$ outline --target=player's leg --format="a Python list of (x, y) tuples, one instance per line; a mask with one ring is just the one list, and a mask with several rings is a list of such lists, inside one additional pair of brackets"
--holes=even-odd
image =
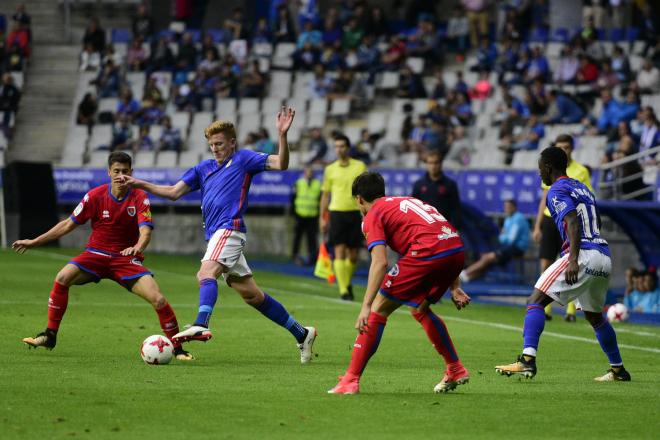
[(484, 271), (497, 262), (497, 257), (495, 252), (487, 252), (489, 253), (482, 254), (479, 260), (469, 266), (465, 270), (461, 272), (460, 277), (462, 282), (468, 282), (475, 279), (481, 277)]
[(367, 324), (367, 328), (361, 333), (359, 333), (355, 341), (349, 366), (337, 385), (327, 392), (333, 394), (355, 394), (359, 392), (359, 380), (368, 362), (377, 350), (389, 315), (401, 306), (400, 303), (393, 301), (378, 293), (371, 306), (371, 311), (368, 317)]
[(83, 284), (99, 279), (96, 275), (84, 271), (76, 265), (69, 263), (62, 268), (55, 277), (54, 284), (49, 296), (48, 307), (48, 320), (46, 329), (33, 338), (32, 337), (24, 338), (23, 342), (27, 344), (31, 347), (37, 347), (41, 346), (51, 350), (55, 347), (57, 338), (57, 333), (68, 305), (68, 294), (70, 286), (75, 285)]
[(305, 233), (307, 240), (308, 255), (309, 255), (307, 262), (309, 264), (313, 264), (317, 257), (318, 251), (318, 223), (319, 225), (318, 217), (313, 217), (305, 219), (306, 224), (305, 229)]
[[(562, 240), (556, 225), (550, 216), (544, 216), (541, 225), (542, 234), (539, 249), (540, 267), (541, 273), (545, 273), (548, 268), (556, 261), (558, 255), (561, 250)], [(552, 304), (548, 304), (545, 309), (545, 316), (546, 320), (552, 320)]]
[(340, 297), (345, 300), (352, 300), (348, 294), (348, 287), (349, 283), (348, 274), (348, 265), (346, 264), (348, 256), (348, 247), (343, 243), (338, 243), (334, 240), (334, 254), (333, 267), (335, 274), (339, 291)]
[(294, 237), (292, 247), (291, 260), (297, 263), (301, 261), (299, 254), (302, 237), (305, 231), (304, 219), (296, 214), (294, 221)]
[(349, 297), (352, 301), (354, 299), (354, 295), (352, 285), (352, 279), (356, 270), (359, 252), (359, 247), (356, 247), (353, 245), (347, 249), (348, 258), (345, 260), (346, 272), (347, 272), (348, 284), (347, 288)]
[[(301, 363), (305, 364), (311, 361), (313, 344), (317, 334), (315, 327), (304, 327), (292, 316), (289, 313), (283, 305), (274, 298), (261, 290), (251, 274), (242, 274), (238, 273), (243, 276), (231, 275), (228, 276), (227, 281), (230, 286), (239, 293), (245, 302), (253, 307), (269, 319), (289, 331), (296, 340), (301, 353)], [(231, 271), (237, 271), (236, 265)], [(238, 264), (237, 266), (243, 266), (243, 264)]]
[(162, 293), (155, 279), (150, 275), (146, 275), (135, 279), (130, 280), (126, 285), (131, 292), (142, 298), (151, 304), (158, 316), (161, 328), (163, 332), (173, 343), (175, 357), (180, 360), (193, 360), (194, 358), (191, 354), (181, 348), (181, 342), (172, 338), (179, 332), (178, 322), (174, 311)]

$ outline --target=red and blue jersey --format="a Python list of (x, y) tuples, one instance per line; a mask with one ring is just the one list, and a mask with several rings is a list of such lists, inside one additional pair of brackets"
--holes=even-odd
[(456, 229), (433, 207), (422, 202), (412, 197), (383, 197), (376, 200), (365, 217), (362, 225), (362, 229), (369, 251), (378, 244), (386, 245), (399, 254), (425, 260), (438, 258), (462, 251), (463, 244)]
[(109, 254), (117, 254), (123, 250), (136, 244), (139, 238), (139, 228), (143, 226), (153, 227), (149, 198), (144, 191), (137, 189), (130, 189), (122, 200), (119, 200), (111, 194), (111, 185), (107, 184), (96, 187), (88, 192), (74, 210), (70, 218), (75, 223), (79, 225), (91, 221), (92, 232), (88, 240), (87, 249), (94, 251), (99, 251)]
[(575, 211), (581, 224), (580, 231), (580, 249), (594, 249), (608, 256), (610, 255), (608, 243), (600, 235), (600, 220), (594, 195), (586, 186), (577, 180), (566, 177), (561, 177), (548, 189), (546, 204), (557, 226), (563, 241), (561, 254), (565, 255), (569, 250), (570, 245), (566, 230), (565, 216), (570, 212)]
[(206, 160), (185, 172), (181, 179), (192, 190), (200, 190), (201, 194), (206, 240), (208, 241), (215, 232), (220, 229), (228, 229), (246, 232), (243, 216), (247, 208), (247, 197), (252, 177), (256, 174), (265, 170), (268, 155), (247, 150), (239, 150), (233, 154), (221, 164), (212, 159)]

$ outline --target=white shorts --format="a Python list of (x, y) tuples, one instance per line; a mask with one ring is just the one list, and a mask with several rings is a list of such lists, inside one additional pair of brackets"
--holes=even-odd
[(201, 261), (215, 261), (224, 266), (227, 270), (222, 274), (226, 282), (230, 276), (241, 277), (252, 275), (251, 271), (244, 256), (243, 251), (246, 241), (246, 234), (238, 231), (227, 229), (220, 229), (214, 233), (208, 243), (206, 252)]
[(557, 260), (543, 273), (535, 284), (535, 288), (543, 292), (557, 302), (563, 305), (575, 300), (577, 308), (585, 311), (601, 313), (603, 309), (608, 289), (611, 270), (611, 258), (596, 250), (587, 250), (581, 249), (578, 258), (579, 269), (577, 282), (571, 285), (567, 284), (565, 278), (565, 270), (568, 264), (568, 254)]

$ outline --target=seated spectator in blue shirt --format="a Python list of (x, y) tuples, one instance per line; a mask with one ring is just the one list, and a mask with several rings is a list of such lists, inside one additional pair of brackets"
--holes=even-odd
[(137, 112), (135, 116), (135, 120), (136, 124), (141, 126), (146, 125), (158, 124), (160, 120), (164, 117), (164, 113), (161, 107), (156, 104), (153, 100), (149, 99), (145, 99), (142, 104), (142, 108)]
[(485, 71), (490, 72), (494, 68), (497, 57), (497, 50), (495, 45), (491, 43), (486, 37), (481, 39), (480, 45), (477, 51), (477, 64), (470, 68), (471, 71)]
[(406, 65), (401, 68), (399, 79), (399, 86), (397, 92), (397, 97), (402, 98), (411, 98), (409, 99), (425, 98), (427, 95), (421, 76), (413, 72), (409, 66)]
[(252, 44), (271, 43), (272, 41), (272, 35), (267, 22), (266, 18), (261, 17), (257, 22), (252, 34)]
[(121, 82), (119, 71), (112, 60), (110, 59), (106, 61), (104, 67), (100, 71), (93, 83), (97, 88), (97, 95), (101, 98), (118, 96)]
[(180, 129), (172, 126), (171, 120), (169, 116), (165, 116), (162, 120), (162, 125), (163, 127), (161, 137), (159, 141), (159, 151), (181, 151), (182, 145), (183, 144)]
[(555, 90), (550, 90), (548, 94), (548, 112), (544, 119), (545, 124), (571, 124), (578, 123), (584, 118), (585, 114), (584, 110), (570, 97)]
[(602, 106), (602, 110), (597, 122), (597, 127), (598, 133), (603, 134), (616, 127), (620, 119), (620, 103), (613, 98), (610, 89), (603, 89), (601, 92)]
[(506, 216), (501, 232), (498, 238), (499, 242), (499, 246), (497, 250), (483, 254), (480, 259), (463, 270), (460, 275), (461, 281), (466, 282), (476, 279), (482, 276), (487, 269), (496, 264), (503, 265), (507, 263), (512, 259), (522, 257), (527, 249), (529, 242), (530, 230), (529, 223), (522, 213), (517, 210), (517, 204), (515, 200), (509, 199), (504, 202), (504, 209)]
[[(124, 114), (120, 114), (118, 118), (118, 123), (114, 124), (112, 133), (112, 137), (109, 149), (111, 151), (130, 149), (132, 146), (133, 130), (128, 116)], [(98, 149), (103, 149), (108, 147), (102, 147)]]
[(140, 151), (154, 151), (154, 142), (150, 135), (150, 125), (142, 125), (139, 130), (139, 135), (138, 139), (134, 142), (133, 149), (135, 155)]
[(320, 47), (322, 43), (323, 39), (322, 33), (318, 30), (314, 28), (314, 23), (310, 20), (305, 20), (303, 27), (303, 31), (299, 35), (297, 41), (297, 48), (300, 49), (304, 47), (306, 43), (310, 43), (314, 47)]
[(323, 66), (325, 70), (330, 71), (334, 71), (339, 69), (343, 67), (343, 59), (340, 52), (341, 43), (339, 41), (333, 44), (329, 43), (325, 45), (323, 50), (320, 55), (319, 59), (319, 63)]
[(628, 271), (626, 275), (627, 281), (626, 296), (625, 294), (624, 303), (631, 312), (652, 313), (660, 313), (660, 290), (658, 287), (658, 278), (654, 268), (643, 272), (639, 272), (633, 269)]
[(540, 47), (536, 46), (532, 51), (532, 56), (529, 64), (525, 72), (525, 83), (531, 83), (538, 79), (543, 82), (547, 81), (550, 75), (549, 63), (543, 54)]
[(322, 40), (324, 44), (330, 44), (334, 45), (337, 41), (341, 42), (342, 34), (342, 30), (337, 21), (335, 17), (330, 15), (325, 18), (323, 26), (322, 36)]
[(307, 161), (306, 165), (320, 164), (324, 164), (325, 157), (328, 151), (328, 146), (327, 142), (323, 136), (322, 130), (318, 126), (311, 129), (310, 135), (311, 139), (308, 147), (308, 151), (313, 154)]
[(137, 100), (134, 99), (132, 92), (130, 88), (125, 88), (117, 105), (116, 112), (117, 116), (124, 115), (128, 117), (132, 122), (132, 118), (133, 119), (140, 109), (140, 105)]
[(635, 118), (640, 107), (639, 97), (636, 91), (635, 92), (632, 88), (628, 90), (626, 96), (626, 100), (620, 104), (620, 108), (619, 121), (631, 122)]
[(261, 152), (267, 154), (272, 154), (276, 153), (277, 146), (274, 141), (270, 139), (269, 133), (266, 128), (263, 127), (259, 129), (258, 134), (260, 138), (256, 141), (255, 147), (256, 151)]

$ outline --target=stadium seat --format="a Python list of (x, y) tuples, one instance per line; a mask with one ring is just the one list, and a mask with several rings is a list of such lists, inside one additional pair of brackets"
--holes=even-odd
[(421, 74), (424, 70), (425, 63), (424, 58), (418, 57), (409, 57), (406, 59), (406, 63), (414, 73)]
[(173, 151), (162, 151), (157, 154), (155, 166), (159, 168), (172, 168), (176, 167), (177, 163), (177, 152)]
[(264, 57), (268, 58), (272, 56), (273, 52), (273, 48), (272, 44), (268, 43), (255, 43), (252, 49), (252, 52), (255, 56), (260, 57)]
[(275, 68), (290, 69), (293, 65), (293, 61), (292, 56), (296, 49), (296, 45), (293, 43), (278, 43), (275, 48), (272, 63)]
[(296, 144), (300, 142), (302, 134), (302, 129), (301, 124), (299, 125), (293, 124), (290, 129), (289, 129), (287, 138), (288, 142), (292, 144)]
[(549, 42), (546, 47), (545, 52), (545, 56), (548, 58), (559, 58), (561, 54), (561, 52), (564, 47), (565, 46), (563, 42)]
[(326, 115), (328, 108), (328, 101), (323, 98), (321, 99), (313, 99), (309, 101), (309, 108), (308, 112), (314, 114), (319, 114)]
[(273, 98), (286, 99), (290, 97), (290, 90), (292, 82), (292, 76), (291, 72), (286, 71), (272, 71), (271, 74), (271, 81), (269, 89), (269, 96)]
[(228, 120), (232, 121), (236, 119), (237, 100), (233, 98), (221, 98), (216, 101), (216, 105), (215, 114), (217, 119)]
[(307, 119), (305, 123), (305, 128), (325, 127), (326, 123), (326, 113), (315, 113), (307, 112)]
[(155, 160), (155, 151), (139, 151), (134, 158), (134, 168), (149, 168), (154, 166)]
[(80, 125), (73, 125), (72, 123), (68, 130), (63, 152), (63, 156), (82, 156), (84, 152), (88, 138), (88, 130), (86, 126)]
[(259, 114), (259, 110), (260, 102), (258, 98), (243, 98), (239, 100), (238, 112), (240, 116), (252, 114)]
[(297, 114), (299, 115), (304, 113), (307, 112), (307, 108), (308, 102), (306, 98), (299, 97), (296, 97), (285, 100), (285, 104), (296, 109)]
[(351, 141), (351, 145), (355, 145), (360, 139), (361, 134), (362, 126), (353, 125), (349, 125), (345, 127), (344, 127), (342, 131), (344, 135), (346, 135), (349, 139)]
[(538, 160), (538, 152), (535, 150), (531, 151), (519, 151), (514, 154), (513, 161), (511, 165), (512, 168), (515, 169), (532, 170), (537, 168)]
[(330, 107), (330, 116), (347, 116), (350, 111), (350, 103), (351, 105), (350, 99), (345, 99), (332, 99)]
[(293, 85), (293, 96), (296, 97), (307, 98), (311, 98), (310, 93), (310, 84), (314, 78), (314, 74), (311, 72), (297, 72), (295, 75)]
[(398, 167), (402, 168), (413, 169), (419, 167), (419, 158), (417, 152), (410, 152), (406, 153), (402, 153), (399, 157), (398, 163)]
[(90, 155), (90, 160), (87, 166), (94, 168), (107, 168), (107, 163), (109, 151), (93, 151)]
[(99, 146), (105, 145), (109, 145), (112, 140), (112, 125), (95, 125), (91, 136), (89, 144), (91, 149), (95, 150), (99, 148)]
[(181, 134), (184, 139), (187, 137), (191, 117), (189, 113), (185, 112), (175, 112), (170, 114), (172, 125), (180, 130)]
[(168, 100), (169, 99), (172, 82), (172, 73), (165, 71), (159, 71), (151, 73), (151, 77), (155, 78), (157, 87), (160, 90), (164, 100)]
[(130, 29), (116, 28), (111, 30), (111, 37), (112, 43), (129, 43), (132, 39), (132, 34)]
[(299, 169), (301, 168), (303, 164), (302, 159), (302, 152), (298, 151), (291, 151), (289, 157), (289, 169)]
[[(256, 113), (246, 114), (240, 116), (237, 133), (237, 134), (241, 140), (250, 132), (255, 132), (262, 126), (261, 121), (262, 118), (260, 113)], [(266, 127), (271, 131), (274, 130), (270, 127)], [(275, 133), (271, 133), (270, 132), (271, 136)]]
[(187, 150), (189, 151), (184, 151), (180, 153), (178, 163), (180, 168), (184, 168), (185, 169), (190, 168), (194, 166), (200, 162), (200, 151), (195, 151)]
[(281, 110), (282, 105), (282, 100), (278, 98), (263, 98), (261, 105), (262, 113), (266, 118), (269, 115), (274, 115)]
[(12, 76), (15, 87), (19, 89), (20, 92), (23, 88), (24, 84), (24, 73), (19, 71), (11, 71), (13, 72), (9, 72)]
[(114, 114), (117, 110), (117, 107), (119, 102), (119, 98), (100, 98), (98, 101), (98, 113), (105, 112), (110, 112)]
[(609, 37), (610, 37), (610, 41), (617, 43), (625, 40), (625, 29), (621, 28), (614, 28), (612, 29), (611, 29)]
[(376, 87), (378, 89), (393, 89), (399, 87), (399, 74), (396, 72), (384, 72), (377, 76)]
[(380, 133), (384, 132), (388, 124), (389, 112), (369, 112), (367, 123), (367, 127), (370, 133)]

